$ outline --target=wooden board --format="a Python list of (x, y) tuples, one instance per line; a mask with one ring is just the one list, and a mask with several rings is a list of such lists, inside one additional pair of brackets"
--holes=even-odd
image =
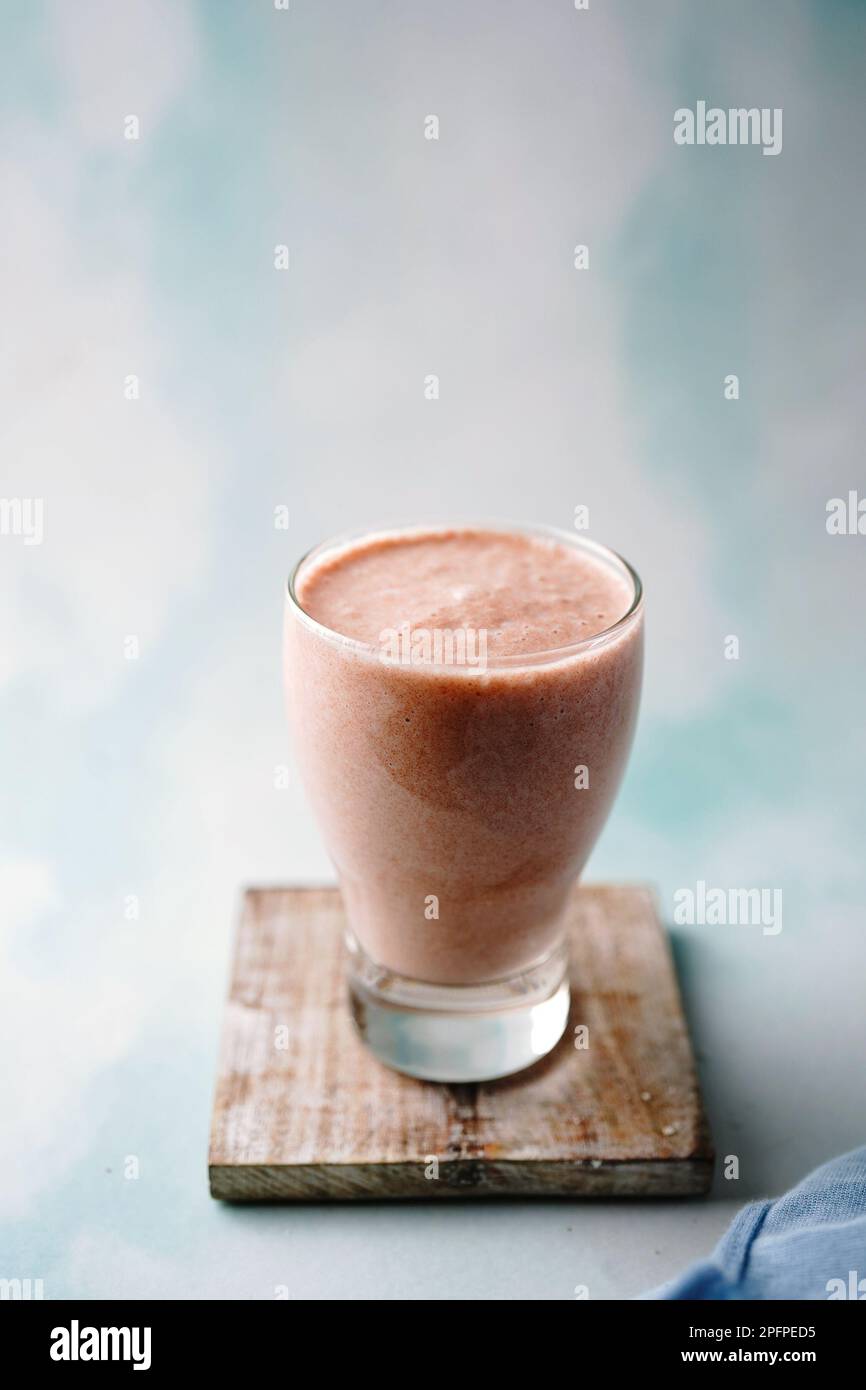
[[(504, 1195), (643, 1196), (705, 1193), (712, 1177), (712, 1155), (668, 943), (648, 888), (627, 886), (593, 886), (576, 889), (571, 906), (572, 1010), (565, 1036), (551, 1054), (520, 1075), (477, 1085), (444, 1085), (414, 1080), (382, 1066), (359, 1041), (348, 1012), (344, 979), (343, 914), (338, 892), (327, 888), (249, 889), (245, 895), (225, 1024), (212, 1124), (209, 1170), (212, 1196), (232, 1200), (482, 1197)], [(575, 1048), (576, 1026), (588, 1025), (588, 1048)]]

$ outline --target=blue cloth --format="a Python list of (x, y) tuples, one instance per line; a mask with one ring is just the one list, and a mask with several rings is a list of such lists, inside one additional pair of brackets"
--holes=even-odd
[(709, 1259), (697, 1263), (677, 1279), (643, 1296), (649, 1299), (738, 1300), (790, 1299), (795, 1300), (866, 1299), (866, 1146), (822, 1165), (782, 1198), (752, 1202), (739, 1213)]

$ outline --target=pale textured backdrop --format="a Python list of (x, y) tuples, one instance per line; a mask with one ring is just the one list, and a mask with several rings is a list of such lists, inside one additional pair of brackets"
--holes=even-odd
[[(2, 495), (45, 498), (44, 544), (0, 536), (3, 983), (0, 1277), (44, 1277), (47, 1296), (271, 1297), (278, 1283), (298, 1297), (567, 1297), (580, 1282), (596, 1297), (637, 1293), (710, 1245), (736, 1201), (785, 1186), (812, 1164), (863, 1140), (863, 997), (864, 537), (828, 537), (825, 502), (866, 484), (863, 275), (866, 7), (851, 0), (592, 2), (377, 3), (208, 3), (2, 3), (1, 68)], [(289, 760), (278, 668), (282, 586), (293, 558), (323, 535), (387, 519), (495, 515), (568, 526), (577, 504), (590, 505), (591, 535), (627, 553), (647, 582), (649, 662), (641, 726), (629, 776), (589, 874), (656, 882), (668, 915), (677, 886), (782, 887), (784, 930), (696, 927), (678, 932), (678, 954), (719, 1152), (739, 1154), (743, 1173), (706, 1206), (228, 1210), (207, 1199), (204, 1151), (232, 918), (241, 883), (329, 878), (331, 870), (296, 783), (275, 791), (274, 769)], [(674, 146), (673, 110), (696, 102), (784, 108), (784, 151)], [(722, 398), (728, 372), (740, 374), (741, 400)], [(574, 244), (590, 246), (590, 270), (573, 269)], [(275, 244), (290, 246), (290, 271), (273, 269)], [(740, 661), (723, 660), (725, 635), (740, 636)], [(440, 375), (440, 400), (424, 400), (426, 374)], [(123, 398), (127, 374), (140, 376), (141, 400)], [(126, 115), (140, 117), (140, 140), (122, 138)], [(429, 113), (440, 117), (439, 141), (422, 136)], [(140, 1158), (140, 1179), (123, 1179), (128, 1154)], [(139, 661), (124, 660), (126, 636), (139, 637)], [(279, 504), (291, 512), (288, 532), (272, 525)], [(140, 921), (123, 918), (131, 894), (140, 897)]]

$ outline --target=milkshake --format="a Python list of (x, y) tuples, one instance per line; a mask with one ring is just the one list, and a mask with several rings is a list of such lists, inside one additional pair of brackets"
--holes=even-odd
[[(420, 1056), (448, 1013), (452, 1030), (484, 1016), (489, 1034), (500, 1036), (499, 1058), (444, 1064), (444, 1070), (513, 1071), (514, 1050), (503, 1042), (516, 1012), (559, 1000), (547, 1032), (527, 1014), (525, 1045), (564, 1026), (567, 997), (563, 943), (565, 903), (605, 821), (625, 766), (637, 715), (642, 663), (642, 610), (639, 581), (623, 560), (588, 541), (542, 530), (465, 526), (379, 532), (321, 547), (300, 563), (290, 587), (285, 644), (289, 711), (305, 785), (336, 867), (349, 923), (357, 1016), (370, 1041), (370, 1011), (405, 1012), (417, 1035), (403, 1069), (432, 1076), (437, 1062)], [(435, 1079), (481, 1079), (452, 1073)]]

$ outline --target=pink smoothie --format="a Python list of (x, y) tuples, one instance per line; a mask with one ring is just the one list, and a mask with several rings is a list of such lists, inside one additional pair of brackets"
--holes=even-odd
[(540, 961), (560, 941), (565, 900), (601, 829), (619, 784), (634, 730), (642, 668), (642, 619), (630, 571), (606, 551), (543, 533), (445, 528), (374, 535), (315, 555), (300, 567), (286, 621), (286, 663), (290, 713), (305, 782), (338, 873), (351, 928), (368, 955), (387, 970), (441, 984), (480, 983), (520, 971)]

